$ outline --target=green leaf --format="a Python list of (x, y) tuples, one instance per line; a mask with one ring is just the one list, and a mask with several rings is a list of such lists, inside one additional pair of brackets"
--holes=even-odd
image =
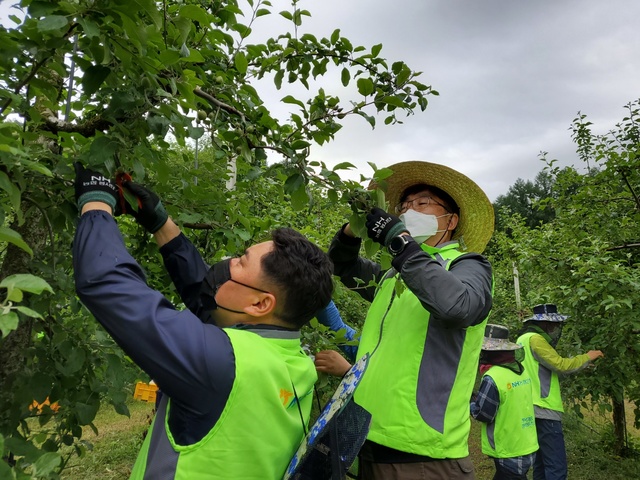
[(4, 190), (9, 194), (9, 198), (14, 209), (17, 211), (20, 209), (21, 193), (20, 189), (13, 183), (5, 172), (0, 171), (0, 189)]
[(53, 290), (49, 284), (42, 278), (29, 274), (14, 274), (3, 279), (0, 283), (0, 287), (9, 288), (17, 288), (21, 290), (36, 294), (41, 294), (44, 290), (53, 293)]
[(99, 37), (100, 32), (99, 26), (96, 23), (86, 17), (82, 17), (77, 20), (88, 39), (89, 38)]
[(16, 306), (15, 308), (20, 312), (30, 317), (35, 318), (42, 318), (41, 314), (29, 308), (22, 306)]
[(23, 159), (21, 162), (26, 168), (32, 171), (45, 175), (49, 177), (53, 177), (53, 173), (44, 165), (38, 162), (31, 161)]
[(55, 452), (47, 452), (38, 458), (34, 465), (34, 473), (39, 477), (45, 477), (54, 472), (54, 471), (60, 464), (62, 460), (61, 455)]
[(291, 144), (291, 148), (295, 150), (301, 150), (305, 148), (308, 148), (311, 144), (308, 142), (304, 140), (296, 140)]
[(374, 84), (372, 80), (368, 78), (361, 78), (357, 80), (357, 85), (358, 91), (361, 95), (366, 96), (371, 95), (374, 91)]
[(290, 104), (294, 104), (304, 108), (304, 103), (291, 95), (287, 95), (280, 100), (284, 103)]
[(25, 251), (31, 255), (33, 255), (33, 251), (26, 243), (22, 238), (19, 233), (7, 227), (0, 227), (0, 242), (8, 242), (13, 244), (17, 247)]
[(371, 54), (374, 58), (378, 56), (382, 48), (382, 44), (376, 44), (378, 45), (374, 45), (371, 49)]
[(99, 403), (89, 404), (79, 402), (76, 403), (74, 411), (80, 425), (89, 425), (94, 420), (96, 415), (99, 408)]
[(256, 12), (255, 16), (256, 18), (267, 15), (271, 14), (271, 12), (267, 9), (258, 9)]
[(245, 74), (247, 72), (248, 64), (247, 60), (243, 52), (239, 51), (240, 52), (237, 52), (234, 59), (234, 63), (236, 68), (241, 74)]
[(210, 23), (209, 16), (206, 11), (199, 6), (195, 5), (185, 5), (180, 8), (179, 15), (183, 17), (198, 21), (202, 25), (207, 25)]
[(383, 99), (384, 103), (391, 105), (396, 107), (403, 108), (407, 107), (407, 104), (400, 98), (396, 96), (388, 96)]
[(304, 188), (304, 177), (299, 173), (295, 173), (288, 177), (284, 185), (284, 190), (288, 193), (292, 193), (299, 190), (300, 188)]
[(71, 376), (74, 373), (79, 371), (82, 367), (85, 361), (86, 355), (84, 350), (76, 347), (70, 353), (59, 370), (67, 376)]
[(304, 185), (301, 185), (298, 189), (291, 194), (291, 204), (293, 209), (297, 211), (304, 209), (308, 205), (309, 201), (309, 197), (306, 189)]
[(341, 162), (334, 167), (333, 170), (348, 169), (356, 168), (352, 163), (348, 162)]
[(401, 72), (397, 75), (396, 80), (396, 85), (401, 86), (408, 80), (411, 74), (412, 73), (410, 69), (405, 65)]
[(341, 80), (344, 87), (348, 86), (351, 76), (349, 71), (346, 67), (342, 69), (341, 76)]
[(82, 80), (83, 91), (87, 95), (91, 95), (97, 91), (111, 72), (111, 68), (101, 65), (93, 65), (86, 70)]
[(194, 49), (186, 49), (189, 50), (189, 54), (183, 58), (181, 60), (185, 62), (200, 63), (204, 62), (206, 60), (203, 56), (198, 50)]
[(58, 30), (68, 25), (68, 21), (65, 16), (55, 15), (47, 16), (38, 22), (38, 31), (42, 32), (46, 32)]
[(2, 333), (3, 338), (18, 327), (19, 319), (17, 314), (13, 311), (9, 311), (8, 313), (0, 314), (0, 330)]
[(336, 44), (340, 38), (340, 29), (335, 29), (330, 38), (330, 42), (333, 44)]
[(275, 73), (277, 74), (274, 77), (274, 83), (277, 89), (280, 90), (282, 86), (282, 82), (284, 75), (285, 71), (283, 70), (279, 70)]
[(278, 13), (283, 17), (288, 20), (292, 20), (293, 19), (293, 15), (290, 12), (286, 11), (282, 11)]
[(172, 65), (179, 61), (181, 57), (179, 51), (175, 49), (166, 49), (162, 51), (158, 54), (158, 59), (163, 65), (168, 66)]

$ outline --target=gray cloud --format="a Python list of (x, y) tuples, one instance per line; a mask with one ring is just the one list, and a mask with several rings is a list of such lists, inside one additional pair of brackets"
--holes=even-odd
[(381, 56), (391, 60), (404, 60), (412, 69), (424, 72), (420, 79), (440, 92), (440, 96), (431, 98), (428, 110), (405, 119), (404, 124), (387, 127), (381, 125), (373, 131), (362, 121), (348, 122), (335, 141), (314, 151), (314, 157), (330, 163), (346, 161), (361, 165), (370, 160), (381, 166), (409, 159), (432, 160), (459, 169), (479, 183), (493, 201), (519, 178), (532, 179), (543, 166), (539, 159), (540, 151), (549, 151), (548, 158), (557, 158), (561, 164), (582, 167), (576, 155), (569, 128), (578, 111), (586, 113), (602, 134), (624, 116), (623, 106), (640, 96), (640, 62), (637, 52), (640, 45), (640, 31), (635, 24), (640, 15), (640, 3), (617, 0), (606, 2), (595, 0), (544, 1), (468, 0), (449, 1), (407, 0), (391, 2), (377, 0), (341, 2), (330, 0), (305, 4), (313, 16), (304, 25), (317, 36), (327, 36), (337, 27), (356, 45), (384, 44)]

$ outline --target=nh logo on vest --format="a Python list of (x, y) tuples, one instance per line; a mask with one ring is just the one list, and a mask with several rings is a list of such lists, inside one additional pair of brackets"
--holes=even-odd
[(510, 389), (515, 388), (523, 385), (527, 385), (531, 383), (531, 379), (524, 379), (526, 380), (521, 380), (507, 383), (507, 390), (512, 390)]

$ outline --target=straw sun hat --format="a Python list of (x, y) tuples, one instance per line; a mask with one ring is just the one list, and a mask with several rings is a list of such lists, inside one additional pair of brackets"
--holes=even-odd
[[(409, 187), (422, 183), (436, 187), (444, 191), (451, 196), (460, 209), (460, 218), (456, 229), (453, 238), (458, 239), (462, 238), (463, 244), (468, 251), (482, 253), (490, 239), (494, 229), (494, 212), (493, 207), (487, 196), (477, 184), (461, 173), (447, 166), (423, 161), (407, 161), (388, 166), (394, 173), (380, 183), (386, 183), (386, 198), (391, 209), (398, 204), (402, 193)], [(377, 188), (376, 182), (369, 184), (370, 189)]]

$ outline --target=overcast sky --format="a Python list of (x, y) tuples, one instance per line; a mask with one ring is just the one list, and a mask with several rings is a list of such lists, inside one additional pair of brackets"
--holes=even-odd
[[(395, 0), (324, 0), (301, 2), (302, 7), (311, 11), (312, 18), (304, 18), (303, 29), (319, 37), (329, 36), (336, 27), (356, 45), (384, 44), (380, 56), (392, 61), (403, 60), (414, 70), (424, 72), (418, 80), (439, 91), (440, 97), (431, 96), (427, 110), (406, 118), (403, 125), (385, 126), (381, 116), (374, 131), (360, 116), (348, 121), (332, 143), (313, 150), (313, 157), (331, 164), (346, 161), (361, 165), (364, 175), (372, 175), (367, 160), (382, 166), (405, 160), (426, 160), (445, 164), (468, 175), (482, 187), (492, 201), (518, 179), (532, 180), (545, 165), (539, 159), (539, 153), (546, 150), (549, 159), (557, 159), (564, 165), (582, 166), (576, 155), (569, 128), (578, 111), (587, 114), (597, 132), (605, 133), (625, 116), (624, 105), (640, 97), (640, 2), (625, 0)], [(330, 94), (339, 91), (339, 78), (325, 78), (322, 85)], [(275, 0), (275, 11), (287, 3)]]
[[(329, 36), (336, 27), (355, 45), (371, 46), (383, 43), (381, 57), (391, 61), (404, 60), (411, 69), (424, 72), (418, 80), (440, 92), (440, 96), (430, 96), (427, 110), (404, 119), (403, 125), (385, 126), (381, 115), (375, 131), (360, 117), (347, 118), (335, 141), (313, 149), (311, 157), (331, 165), (346, 161), (356, 164), (367, 177), (372, 174), (368, 161), (381, 167), (404, 160), (426, 160), (445, 164), (468, 175), (482, 187), (492, 201), (519, 178), (532, 180), (544, 165), (539, 159), (539, 153), (546, 150), (549, 159), (557, 159), (564, 165), (582, 166), (576, 155), (569, 128), (578, 111), (587, 114), (596, 132), (604, 133), (621, 120), (625, 113), (623, 106), (640, 96), (640, 0), (386, 0), (302, 0), (300, 5), (311, 12), (312, 18), (305, 17), (299, 33), (309, 32), (320, 38)], [(276, 35), (288, 24), (275, 14), (260, 18), (254, 29), (257, 34)], [(322, 77), (320, 85), (330, 94), (348, 98), (350, 93), (341, 87), (339, 72)], [(278, 100), (290, 92), (261, 86), (268, 104), (276, 112), (292, 106), (278, 105)], [(291, 8), (289, 0), (272, 0), (273, 12)], [(0, 18), (5, 19), (12, 0), (0, 0)]]

